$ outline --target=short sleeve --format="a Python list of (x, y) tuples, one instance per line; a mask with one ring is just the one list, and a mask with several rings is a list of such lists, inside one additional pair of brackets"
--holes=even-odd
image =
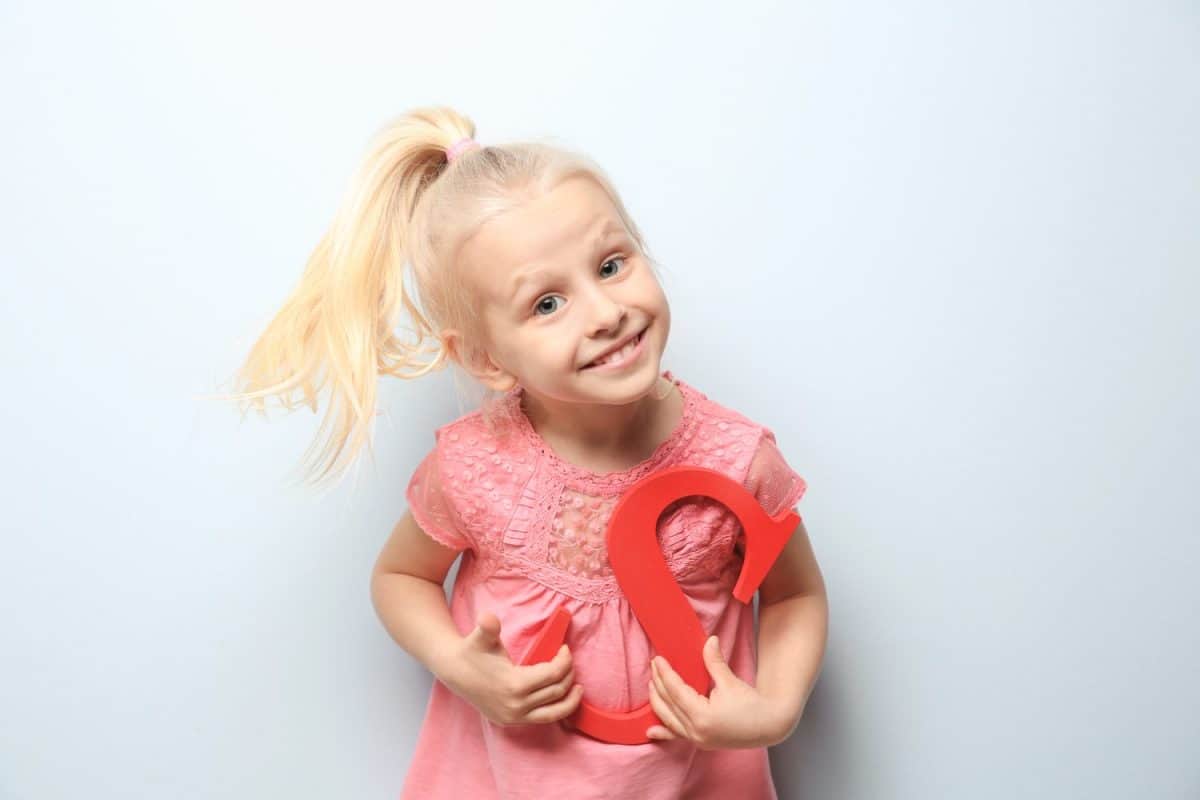
[(406, 495), (410, 510), (418, 526), (437, 542), (453, 550), (460, 551), (470, 548), (471, 543), (463, 528), (449, 496), (443, 488), (444, 484), (436, 447), (431, 450), (414, 471), (407, 488)]
[(807, 487), (804, 479), (788, 465), (777, 445), (776, 437), (771, 430), (763, 428), (756, 451), (749, 468), (745, 486), (756, 498), (769, 515), (773, 516), (786, 509), (794, 507), (805, 493)]

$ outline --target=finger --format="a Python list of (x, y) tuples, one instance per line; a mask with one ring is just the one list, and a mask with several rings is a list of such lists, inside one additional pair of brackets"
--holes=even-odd
[(732, 679), (740, 680), (725, 660), (722, 654), (718, 637), (714, 635), (708, 638), (705, 643), (703, 653), (705, 663), (716, 685), (726, 685)]
[(568, 693), (574, 684), (574, 671), (572, 667), (563, 679), (533, 691), (527, 698), (526, 707), (530, 709), (561, 699)]
[[(676, 738), (691, 739), (690, 733), (671, 707), (662, 696), (653, 680), (650, 684), (650, 702), (653, 710), (665, 728)], [(651, 726), (647, 734), (655, 730), (658, 726)]]
[(477, 616), (477, 625), (470, 635), (474, 638), (476, 643), (485, 648), (489, 648), (500, 642), (501, 623), (496, 615), (490, 612), (483, 612)]
[(661, 725), (656, 725), (647, 730), (648, 737), (655, 740), (678, 740), (681, 738), (668, 728)]
[(547, 723), (557, 721), (573, 713), (578, 706), (583, 696), (583, 686), (577, 683), (562, 701), (541, 706), (527, 713), (525, 719), (531, 723)]
[(530, 693), (539, 689), (562, 681), (567, 673), (573, 668), (573, 660), (568, 646), (563, 644), (554, 658), (549, 661), (531, 665), (523, 665), (519, 667), (521, 686), (526, 693)]
[(501, 622), (497, 616), (491, 612), (482, 612), (477, 619), (477, 625), (482, 631), (495, 638), (499, 638), (501, 630)]
[(656, 667), (662, 687), (662, 692), (671, 701), (674, 708), (683, 716), (687, 717), (690, 723), (692, 717), (704, 712), (708, 701), (677, 674), (663, 657), (659, 656), (652, 661), (652, 666)]
[(695, 727), (685, 708), (681, 706), (672, 690), (667, 684), (660, 663), (652, 663), (652, 672), (655, 678), (654, 689), (659, 699), (665, 706), (677, 723), (675, 730), (682, 736), (691, 739), (695, 739)]

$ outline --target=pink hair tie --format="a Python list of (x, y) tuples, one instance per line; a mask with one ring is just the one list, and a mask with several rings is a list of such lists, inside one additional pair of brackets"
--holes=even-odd
[(446, 152), (447, 161), (451, 162), (466, 149), (473, 145), (478, 147), (479, 143), (471, 137), (465, 137), (452, 145)]

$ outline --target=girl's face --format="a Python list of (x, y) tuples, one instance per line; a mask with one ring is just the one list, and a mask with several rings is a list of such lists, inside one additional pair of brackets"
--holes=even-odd
[[(490, 387), (503, 392), (517, 383), (540, 398), (573, 403), (628, 404), (636, 401), (656, 386), (670, 325), (670, 306), (648, 262), (637, 249), (605, 192), (588, 177), (572, 177), (546, 193), (486, 223), (465, 242), (459, 252), (466, 279), (481, 295), (483, 321), (487, 337), (488, 363), (471, 372)], [(613, 363), (596, 366), (596, 359), (615, 349), (620, 350)]]

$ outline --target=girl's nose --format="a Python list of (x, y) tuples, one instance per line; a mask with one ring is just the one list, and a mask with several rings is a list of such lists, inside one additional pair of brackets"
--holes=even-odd
[(607, 297), (607, 295), (600, 293), (596, 302), (597, 306), (595, 313), (592, 335), (607, 332), (614, 332), (620, 329), (627, 312), (624, 306)]

